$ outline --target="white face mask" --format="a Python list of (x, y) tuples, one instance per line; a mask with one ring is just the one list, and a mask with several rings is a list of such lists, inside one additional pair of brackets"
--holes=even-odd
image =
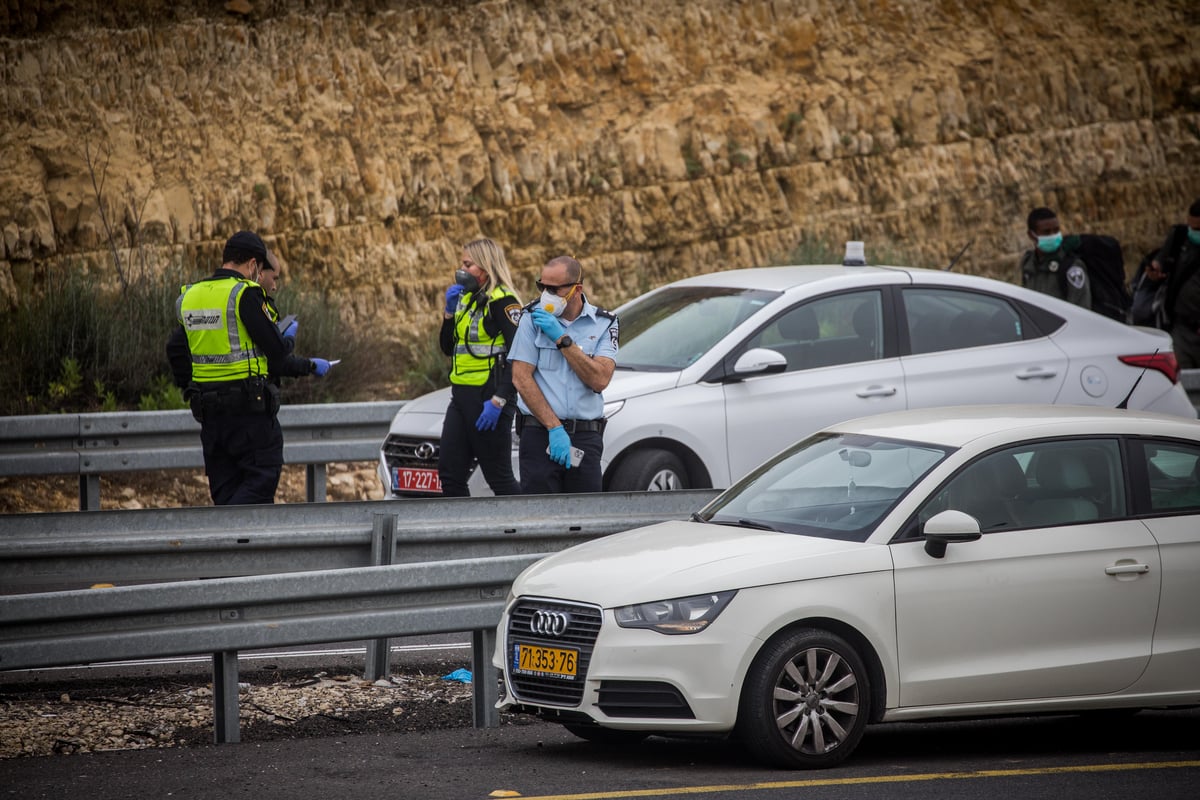
[(556, 317), (560, 317), (566, 309), (568, 300), (548, 290), (543, 290), (538, 307), (550, 313)]

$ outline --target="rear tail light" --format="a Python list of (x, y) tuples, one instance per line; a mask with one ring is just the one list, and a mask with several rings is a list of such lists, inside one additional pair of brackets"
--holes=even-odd
[(1166, 376), (1173, 385), (1178, 382), (1179, 365), (1173, 352), (1158, 352), (1153, 354), (1118, 356), (1121, 362), (1137, 368), (1152, 369), (1160, 372)]

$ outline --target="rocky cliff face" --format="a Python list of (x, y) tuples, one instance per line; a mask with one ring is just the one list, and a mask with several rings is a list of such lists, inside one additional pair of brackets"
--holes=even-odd
[(9, 38), (0, 39), (0, 306), (18, 304), (46, 271), (77, 263), (115, 279), (114, 254), (126, 269), (196, 263), (205, 272), (216, 266), (223, 239), (240, 227), (256, 228), (284, 256), (288, 271), (328, 290), (351, 322), (381, 324), (396, 337), (428, 334), (463, 242), (485, 234), (505, 245), (525, 296), (546, 257), (567, 251), (583, 259), (593, 298), (610, 306), (656, 284), (698, 271), (778, 262), (801, 241), (867, 240), (868, 254), (909, 253), (922, 266), (942, 266), (970, 239), (960, 270), (1012, 278), (1029, 208), (1055, 206), (1069, 231), (1108, 232), (1121, 238), (1134, 262), (1200, 192), (1200, 8), (1192, 1), (1001, 0), (986, 4), (955, 0), (601, 0), (343, 4), (234, 2), (131, 24), (139, 4), (114, 0), (101, 28), (59, 1), (53, 27), (9, 8)]

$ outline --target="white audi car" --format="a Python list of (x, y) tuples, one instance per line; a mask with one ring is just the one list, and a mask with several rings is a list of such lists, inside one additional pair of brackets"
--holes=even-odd
[[(1124, 325), (1071, 304), (1000, 281), (937, 270), (862, 266), (794, 266), (724, 271), (680, 280), (649, 292), (618, 308), (621, 326), (617, 371), (606, 391), (603, 480), (607, 490), (725, 488), (784, 446), (834, 422), (865, 415), (910, 408), (979, 403), (1064, 403), (1142, 409), (1194, 419), (1197, 413), (1177, 379), (1177, 364), (1166, 332)], [(437, 466), (442, 421), (450, 398), (447, 388), (418, 398), (401, 407), (380, 450), (379, 475), (390, 496), (440, 494)], [(470, 483), (473, 495), (489, 493), (477, 469)]]
[(494, 663), (503, 673), (502, 709), (539, 714), (590, 740), (631, 743), (651, 734), (733, 734), (763, 761), (790, 768), (828, 767), (852, 753), (870, 722), (1057, 713), (1200, 706), (1200, 424), (1175, 417), (1099, 408), (1029, 405), (940, 408), (900, 412), (846, 422), (818, 432), (772, 458), (687, 520), (662, 523), (594, 540), (539, 560), (516, 579), (498, 630)]

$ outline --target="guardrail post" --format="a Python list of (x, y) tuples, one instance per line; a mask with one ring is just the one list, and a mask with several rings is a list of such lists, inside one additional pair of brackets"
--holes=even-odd
[(79, 507), (81, 511), (100, 511), (100, 476), (96, 474), (79, 474)]
[(496, 641), (496, 634), (494, 629), (472, 631), (473, 714), (473, 724), (475, 728), (490, 728), (499, 726), (499, 713), (496, 707), (499, 697), (498, 674), (491, 661)]
[(327, 464), (306, 464), (306, 502), (325, 502), (327, 498), (326, 484), (327, 470)]
[[(371, 546), (371, 565), (384, 566), (393, 564), (395, 550), (396, 516), (392, 514), (374, 514)], [(375, 681), (385, 678), (390, 674), (390, 640), (385, 638), (367, 641), (364, 669), (365, 680)]]
[(238, 652), (234, 651), (221, 651), (213, 653), (213, 698), (214, 720), (214, 740), (216, 744), (240, 742)]

